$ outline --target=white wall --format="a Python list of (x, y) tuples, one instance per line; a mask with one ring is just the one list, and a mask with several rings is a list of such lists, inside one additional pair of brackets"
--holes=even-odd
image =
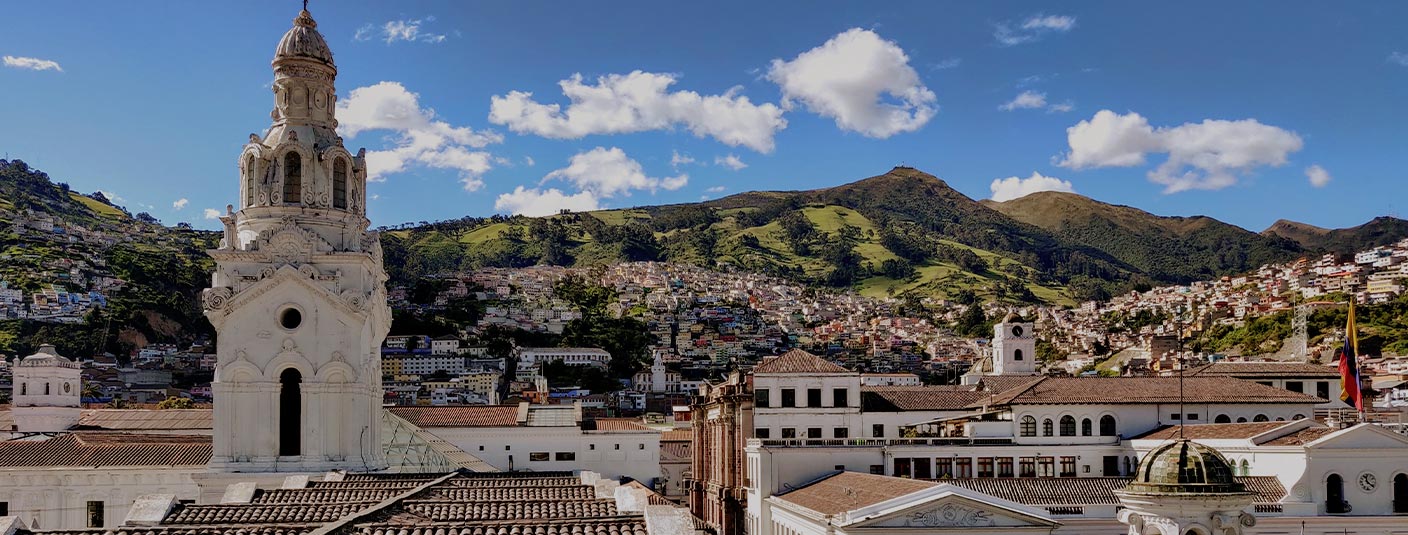
[[(660, 433), (652, 431), (635, 433), (605, 432), (584, 432), (578, 427), (483, 427), (479, 428), (427, 428), (426, 430), (501, 470), (551, 471), (556, 470), (590, 470), (608, 478), (631, 477), (647, 484), (660, 476), (659, 447)], [(530, 454), (545, 452), (549, 454), (547, 461), (533, 461)], [(574, 460), (558, 461), (558, 452), (571, 452)]]
[(104, 527), (112, 528), (121, 525), (136, 497), (148, 494), (175, 494), (179, 500), (197, 500), (201, 491), (191, 478), (192, 474), (205, 472), (205, 467), (169, 468), (96, 469), (44, 467), (45, 468), (0, 470), (0, 502), (8, 502), (9, 514), (20, 518), (33, 529), (53, 530), (62, 529), (81, 529), (87, 527), (87, 501), (102, 501), (104, 505)]

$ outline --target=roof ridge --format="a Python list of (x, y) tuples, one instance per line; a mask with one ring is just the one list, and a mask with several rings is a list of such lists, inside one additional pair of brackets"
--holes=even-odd
[(360, 520), (370, 515), (381, 511), (415, 495), (461, 474), (464, 470), (457, 470), (432, 480), (403, 493), (399, 494), (376, 503), (376, 504), (311, 531), (307, 535), (329, 535), (356, 521)]

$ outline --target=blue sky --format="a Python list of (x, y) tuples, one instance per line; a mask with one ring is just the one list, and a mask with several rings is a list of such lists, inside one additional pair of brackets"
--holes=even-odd
[[(1400, 215), (1408, 188), (1408, 33), (1408, 2), (1210, 2), (1151, 3), (887, 2), (406, 2), (384, 3), (314, 0), (310, 8), (336, 55), (343, 135), (350, 150), (366, 146), (374, 162), (369, 207), (374, 225), (475, 215), (689, 202), (757, 189), (809, 189), (848, 183), (905, 164), (935, 174), (972, 198), (1007, 197), (1042, 189), (1063, 189), (1164, 215), (1209, 215), (1256, 231), (1283, 217), (1328, 227), (1354, 226), (1378, 215)], [(272, 51), (298, 11), (297, 1), (220, 3), (132, 2), (71, 5), (26, 1), (5, 6), (10, 23), (0, 35), (0, 152), (31, 163), (81, 191), (110, 191), (132, 210), (212, 229), (204, 213), (236, 200), (236, 158), (248, 135), (268, 128)]]

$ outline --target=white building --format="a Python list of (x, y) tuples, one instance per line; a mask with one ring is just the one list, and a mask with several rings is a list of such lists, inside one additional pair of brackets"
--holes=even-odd
[(558, 361), (568, 365), (584, 365), (604, 368), (610, 363), (611, 357), (610, 353), (602, 349), (596, 348), (537, 348), (521, 347), (515, 349), (515, 356), (518, 360), (519, 368), (526, 368)]
[(81, 368), (79, 364), (57, 354), (54, 345), (41, 345), (36, 354), (25, 357), (16, 364), (13, 373), (12, 415), (15, 432), (20, 434), (61, 432), (77, 424), (81, 413)]

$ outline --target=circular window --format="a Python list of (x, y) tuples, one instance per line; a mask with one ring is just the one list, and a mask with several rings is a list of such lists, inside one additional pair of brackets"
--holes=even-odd
[(279, 324), (284, 328), (290, 330), (296, 329), (300, 325), (302, 320), (300, 311), (295, 308), (287, 308), (280, 313), (279, 318)]

